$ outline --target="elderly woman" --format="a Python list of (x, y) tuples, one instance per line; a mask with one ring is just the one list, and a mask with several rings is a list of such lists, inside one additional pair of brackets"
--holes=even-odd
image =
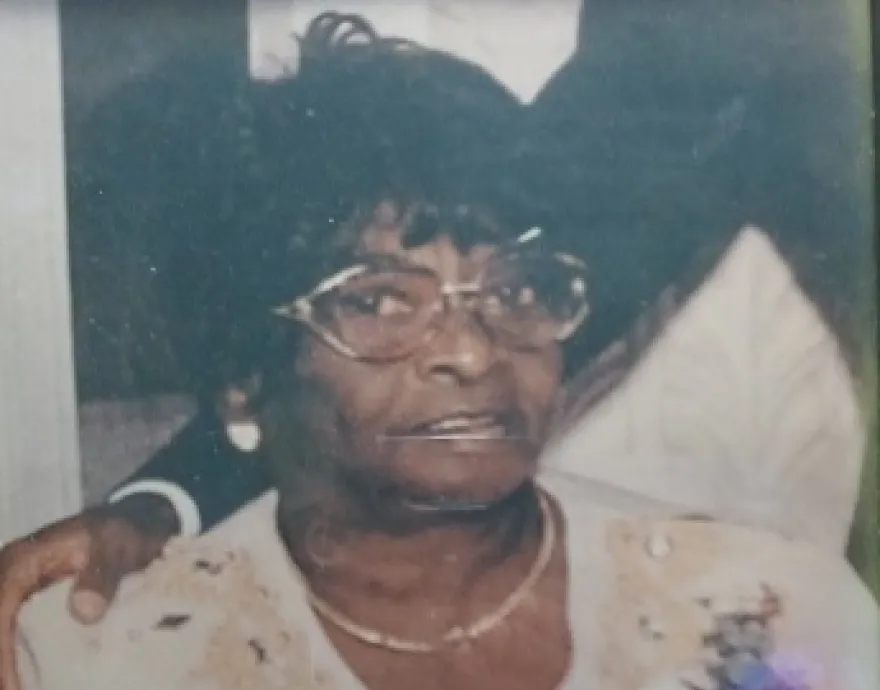
[(167, 273), (167, 288), (194, 349), (190, 362), (213, 387), (229, 386), (219, 408), (231, 439), (265, 458), (278, 488), (204, 537), (177, 543), (142, 576), (129, 579), (102, 624), (82, 629), (63, 613), (64, 586), (37, 596), (22, 612), (16, 657), (24, 689), (151, 688), (529, 689), (794, 688), (857, 690), (876, 687), (876, 605), (846, 566), (798, 542), (711, 523), (665, 520), (630, 496), (598, 494), (572, 478), (541, 472), (537, 464), (558, 401), (564, 343), (588, 317), (588, 276), (581, 260), (566, 252), (566, 237), (540, 225), (541, 213), (524, 189), (505, 181), (527, 179), (528, 157), (516, 147), (523, 114), (514, 97), (474, 66), (402, 42), (377, 39), (366, 26), (317, 22), (304, 39), (301, 72), (293, 82), (256, 89), (240, 124), (251, 142), (252, 186), (238, 198), (217, 198), (222, 223), (193, 229), (181, 240)]

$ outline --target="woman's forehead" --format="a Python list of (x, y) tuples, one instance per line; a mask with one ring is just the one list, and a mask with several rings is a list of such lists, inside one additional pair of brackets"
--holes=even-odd
[(499, 244), (481, 238), (474, 242), (457, 242), (452, 232), (448, 232), (441, 228), (423, 243), (413, 244), (410, 239), (411, 229), (409, 214), (400, 212), (394, 204), (384, 203), (376, 207), (370, 219), (362, 228), (355, 246), (355, 256), (392, 256), (414, 265), (423, 266), (442, 273), (446, 269), (456, 268), (456, 273), (468, 272), (480, 266), (499, 249)]
[(380, 228), (370, 227), (363, 232), (355, 252), (356, 257), (373, 256), (390, 256), (411, 264), (442, 272), (446, 269), (456, 268), (456, 272), (468, 272), (468, 269), (477, 269), (491, 256), (499, 250), (498, 245), (479, 243), (465, 248), (459, 247), (448, 233), (439, 233), (427, 242), (417, 246), (406, 246), (404, 239), (405, 231), (401, 228), (388, 227)]

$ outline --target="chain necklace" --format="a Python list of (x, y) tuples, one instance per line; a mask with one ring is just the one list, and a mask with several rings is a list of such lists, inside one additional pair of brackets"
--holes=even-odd
[(548, 499), (542, 491), (538, 497), (542, 520), (542, 539), (536, 559), (523, 581), (495, 610), (479, 618), (466, 628), (455, 626), (445, 633), (438, 644), (404, 639), (361, 625), (336, 609), (314, 593), (302, 573), (298, 571), (311, 607), (330, 623), (351, 636), (371, 646), (381, 647), (397, 652), (420, 654), (433, 653), (453, 645), (473, 641), (498, 627), (519, 607), (546, 571), (554, 550), (556, 541), (556, 527)]

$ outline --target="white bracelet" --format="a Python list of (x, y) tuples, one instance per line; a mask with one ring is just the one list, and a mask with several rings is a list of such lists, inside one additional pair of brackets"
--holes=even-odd
[(106, 499), (108, 503), (116, 503), (131, 496), (141, 494), (157, 494), (167, 499), (173, 506), (178, 518), (180, 528), (179, 532), (180, 536), (189, 537), (200, 535), (202, 528), (200, 512), (195, 501), (186, 491), (176, 484), (168, 481), (157, 479), (144, 479), (123, 486), (113, 493)]

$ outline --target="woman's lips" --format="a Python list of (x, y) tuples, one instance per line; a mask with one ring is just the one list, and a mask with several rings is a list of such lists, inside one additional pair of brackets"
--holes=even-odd
[(480, 411), (478, 412), (457, 412), (418, 424), (403, 432), (389, 434), (388, 438), (396, 439), (447, 440), (463, 439), (468, 440), (494, 440), (523, 437), (522, 416), (512, 411)]

